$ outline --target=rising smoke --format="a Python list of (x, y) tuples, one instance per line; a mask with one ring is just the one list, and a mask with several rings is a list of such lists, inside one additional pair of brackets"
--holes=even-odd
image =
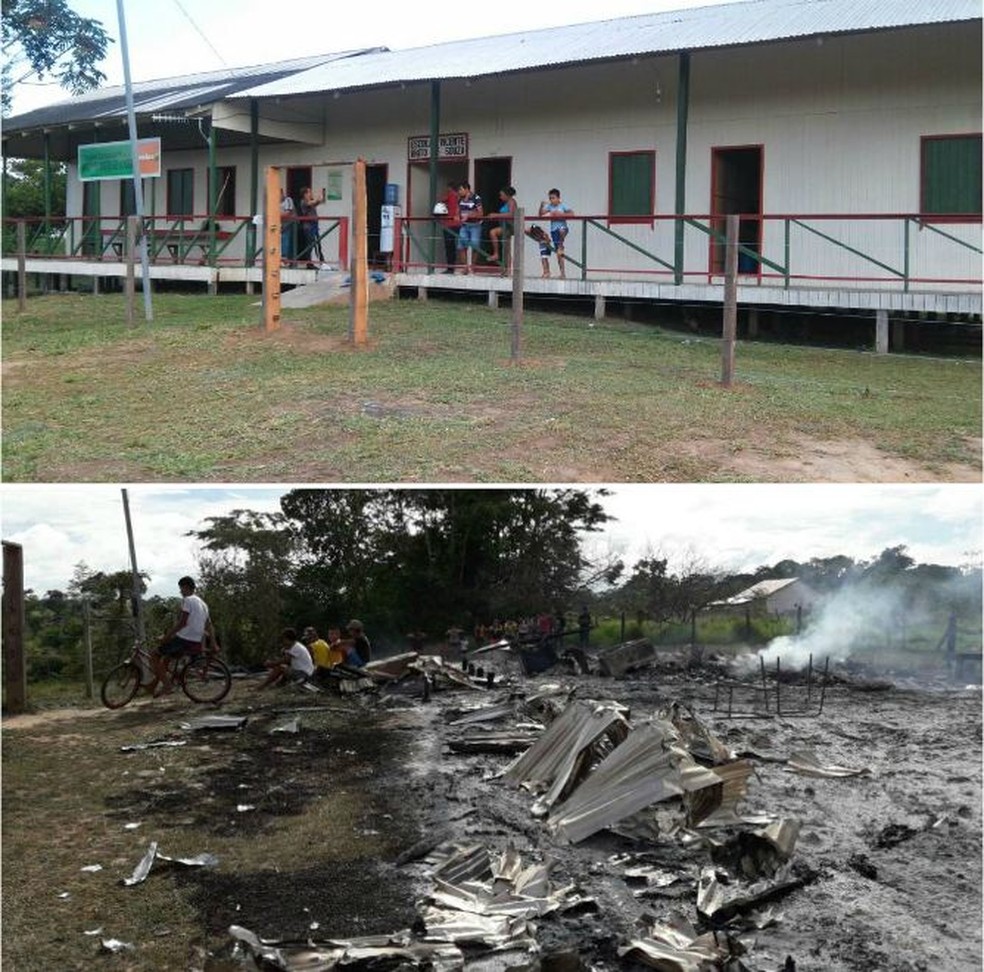
[(821, 666), (828, 657), (833, 664), (864, 653), (900, 636), (902, 627), (914, 620), (904, 590), (864, 584), (843, 588), (829, 596), (805, 619), (804, 631), (799, 635), (777, 637), (757, 653), (738, 656), (735, 664), (744, 671), (759, 669), (761, 659), (772, 666), (778, 658), (783, 669), (804, 669), (812, 653), (814, 668)]

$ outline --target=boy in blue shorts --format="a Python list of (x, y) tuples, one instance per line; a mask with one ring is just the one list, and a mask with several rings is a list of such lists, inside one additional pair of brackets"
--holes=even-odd
[[(561, 201), (560, 189), (551, 188), (548, 193), (548, 202), (540, 202), (539, 216), (550, 218), (550, 240), (552, 244), (552, 249), (556, 252), (560, 277), (565, 279), (564, 248), (564, 242), (569, 232), (569, 227), (564, 217), (568, 215), (574, 215), (573, 209)], [(545, 248), (541, 240), (540, 247), (541, 259), (544, 277), (550, 277), (549, 262), (550, 247)]]
[(468, 275), (471, 271), (468, 260), (468, 252), (469, 248), (475, 251), (479, 250), (481, 241), (481, 230), (484, 213), (481, 197), (473, 193), (469, 183), (462, 182), (458, 191), (459, 196), (458, 209), (460, 224), (457, 258), (458, 264), (464, 267), (463, 272)]

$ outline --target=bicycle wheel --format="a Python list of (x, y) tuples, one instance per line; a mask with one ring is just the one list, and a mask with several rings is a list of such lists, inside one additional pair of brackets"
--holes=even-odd
[(141, 685), (141, 669), (137, 664), (127, 661), (113, 668), (106, 677), (101, 686), (101, 698), (104, 705), (110, 709), (120, 708), (128, 703), (135, 696)]
[(192, 701), (206, 703), (216, 703), (222, 700), (230, 691), (232, 679), (231, 673), (222, 660), (213, 655), (203, 654), (191, 658), (183, 667), (180, 678), (183, 691)]

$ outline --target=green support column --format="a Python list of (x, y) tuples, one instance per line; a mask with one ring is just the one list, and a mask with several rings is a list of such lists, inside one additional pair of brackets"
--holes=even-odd
[(216, 134), (214, 125), (210, 117), (208, 141), (209, 191), (208, 211), (209, 255), (209, 265), (214, 268), (216, 257), (216, 243), (215, 226), (218, 188), (217, 183), (216, 156)]
[[(259, 213), (258, 204), (258, 144), (259, 110), (257, 99), (250, 99), (250, 117), (251, 121), (250, 136), (251, 167), (250, 184), (250, 216)], [(251, 220), (247, 227), (247, 253), (246, 266), (253, 266), (255, 262), (256, 242), (256, 228)]]
[[(441, 89), (440, 81), (434, 79), (431, 83), (430, 119), (429, 195), (429, 204), (432, 208), (437, 199), (438, 181), (438, 144), (440, 127)], [(428, 249), (429, 257), (428, 273), (433, 273), (435, 268), (438, 236), (438, 232), (443, 232), (438, 221), (434, 219), (431, 224), (430, 245)], [(410, 201), (406, 200), (408, 208)]]
[(675, 184), (675, 214), (677, 218), (674, 225), (674, 283), (680, 285), (684, 279), (684, 224), (681, 218), (686, 211), (686, 183), (687, 137), (690, 77), (690, 52), (682, 52), (679, 56), (677, 92), (677, 118)]
[(50, 136), (47, 130), (43, 134), (43, 186), (44, 200), (45, 234), (46, 240), (50, 232), (50, 223), (52, 208), (51, 162), (50, 155)]

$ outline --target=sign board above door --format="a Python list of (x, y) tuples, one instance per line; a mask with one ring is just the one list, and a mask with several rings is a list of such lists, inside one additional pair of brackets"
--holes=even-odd
[[(451, 134), (439, 134), (438, 139), (438, 151), (437, 156), (439, 160), (468, 159), (468, 133), (453, 133)], [(428, 134), (408, 137), (408, 161), (413, 162), (429, 161), (431, 157), (431, 140)]]

